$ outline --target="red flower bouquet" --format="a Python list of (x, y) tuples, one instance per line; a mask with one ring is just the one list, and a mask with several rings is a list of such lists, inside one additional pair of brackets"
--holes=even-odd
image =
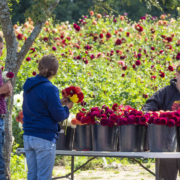
[(79, 103), (83, 101), (84, 97), (83, 92), (82, 94), (81, 88), (77, 86), (78, 87), (72, 86), (70, 86), (62, 90), (62, 96), (65, 97), (69, 97), (70, 100), (74, 103)]

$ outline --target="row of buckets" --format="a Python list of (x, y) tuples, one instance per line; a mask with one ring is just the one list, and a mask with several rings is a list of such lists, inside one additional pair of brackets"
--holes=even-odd
[(56, 145), (56, 150), (66, 150), (89, 151), (110, 151), (133, 152), (142, 152), (150, 150), (150, 152), (175, 152), (180, 150), (179, 146), (180, 138), (180, 129), (177, 127), (170, 127), (163, 125), (150, 125), (146, 126), (140, 125), (127, 125), (110, 127), (97, 124), (93, 125), (86, 125), (78, 126), (74, 129), (70, 127), (67, 127), (66, 136), (64, 133), (60, 133)]

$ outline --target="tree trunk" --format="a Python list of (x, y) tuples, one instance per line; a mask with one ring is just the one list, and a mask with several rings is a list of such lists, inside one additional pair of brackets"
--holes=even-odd
[[(19, 70), (23, 60), (28, 52), (34, 41), (36, 39), (40, 32), (46, 20), (45, 18), (37, 23), (33, 31), (26, 41), (22, 48), (20, 52), (18, 54), (18, 44), (14, 31), (12, 22), (10, 16), (10, 11), (8, 5), (8, 1), (6, 0), (0, 0), (0, 21), (6, 43), (7, 55), (5, 66), (5, 70), (14, 73), (14, 77), (11, 81), (13, 88), (15, 87), (15, 84), (18, 71)], [(3, 151), (3, 156), (5, 161), (5, 165), (6, 179), (9, 180), (11, 179), (10, 172), (10, 160), (11, 156), (12, 140), (12, 118), (13, 102), (14, 92), (11, 97), (7, 99), (6, 103), (7, 107), (7, 114), (5, 118), (5, 141)], [(50, 15), (59, 2), (61, 0), (52, 0), (50, 5), (48, 9), (44, 10), (44, 13)]]

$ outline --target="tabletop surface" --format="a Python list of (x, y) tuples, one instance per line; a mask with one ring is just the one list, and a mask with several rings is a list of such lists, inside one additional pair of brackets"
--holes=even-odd
[[(180, 152), (115, 152), (97, 151), (78, 151), (74, 150), (70, 151), (62, 150), (56, 150), (56, 155), (71, 156), (89, 156), (106, 157), (121, 157), (138, 158), (180, 158)], [(25, 152), (24, 148), (18, 148), (16, 151), (17, 154), (24, 154)]]

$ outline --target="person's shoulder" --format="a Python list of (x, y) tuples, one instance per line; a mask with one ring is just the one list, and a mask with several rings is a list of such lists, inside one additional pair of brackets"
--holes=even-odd
[(52, 92), (56, 93), (54, 92), (59, 92), (59, 89), (54, 85), (50, 82), (45, 82), (47, 83), (44, 83), (45, 88), (49, 91), (47, 92), (54, 93)]

